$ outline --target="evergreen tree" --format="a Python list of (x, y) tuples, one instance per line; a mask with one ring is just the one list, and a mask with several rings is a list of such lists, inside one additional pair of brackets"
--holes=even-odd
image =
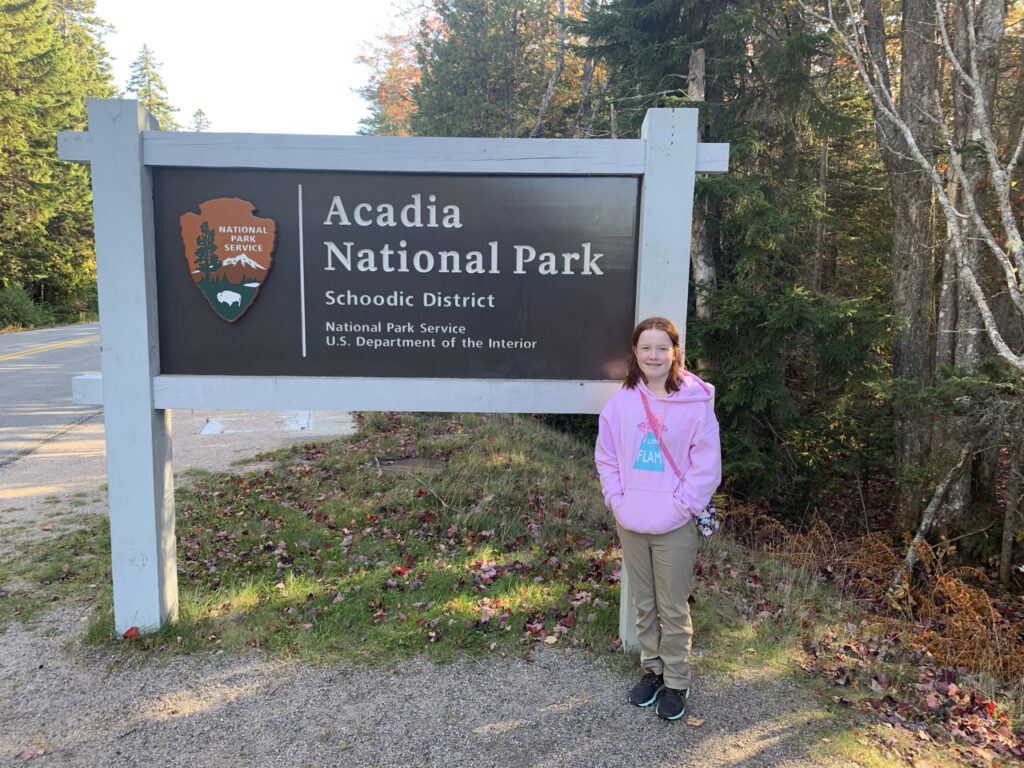
[[(91, 191), (88, 165), (59, 161), (55, 163), (54, 174), (62, 191), (62, 200), (57, 213), (48, 223), (48, 236), (50, 245), (49, 264), (46, 277), (35, 286), (35, 293), (53, 307), (58, 317), (75, 320), (96, 310), (95, 260), (93, 236)], [(113, 79), (109, 57), (102, 43), (103, 37), (109, 28), (95, 13), (95, 0), (54, 0), (52, 4), (57, 30), (68, 44), (73, 60), (74, 76), (64, 83), (70, 104), (75, 106), (75, 122), (66, 129), (86, 130), (85, 108), (87, 98), (112, 98), (118, 95)]]
[(200, 233), (196, 239), (196, 247), (194, 253), (198, 269), (204, 274), (204, 280), (208, 280), (211, 274), (217, 271), (220, 267), (220, 259), (216, 252), (217, 248), (215, 240), (215, 234), (210, 228), (208, 222), (203, 221), (200, 228)]
[[(847, 231), (877, 232), (877, 217), (870, 228), (821, 191), (847, 185), (821, 177), (823, 142), (846, 142), (870, 125), (863, 102), (845, 100), (851, 72), (832, 73), (839, 82), (831, 91), (821, 85), (830, 61), (822, 40), (809, 32), (796, 13), (780, 11), (772, 0), (617, 0), (592, 6), (577, 30), (587, 38), (586, 51), (606, 63), (611, 73), (605, 127), (614, 135), (635, 137), (648, 107), (691, 106), (700, 108), (702, 139), (731, 144), (730, 174), (698, 180), (698, 205), (707, 210), (706, 225), (718, 282), (701, 288), (712, 309), (710, 319), (698, 321), (690, 308), (688, 358), (708, 365), (707, 377), (718, 386), (717, 409), (722, 426), (725, 470), (734, 494), (788, 500), (795, 506), (805, 503), (813, 486), (844, 470), (880, 469), (876, 442), (859, 453), (841, 450), (860, 429), (853, 414), (873, 413), (863, 385), (883, 363), (878, 350), (886, 338), (886, 314), (878, 302), (881, 272), (857, 267), (858, 284), (850, 295), (834, 292), (849, 280), (835, 265), (849, 263)], [(851, 181), (878, 180), (877, 159), (844, 169)], [(828, 280), (817, 278), (816, 250), (829, 254), (832, 264)], [(704, 102), (690, 102), (688, 86), (696, 76), (703, 76)], [(705, 61), (703, 72), (691, 71), (691, 61)], [(878, 210), (876, 202), (861, 200), (868, 209)]]
[(92, 96), (110, 96), (113, 92), (101, 40), (102, 29), (93, 15), (92, 0), (63, 0), (54, 4), (43, 0), (0, 3), (0, 286), (20, 286), (36, 300), (54, 308), (57, 317), (73, 317), (95, 309), (95, 281), (91, 223), (91, 205), (87, 169), (59, 161), (56, 155), (56, 132), (85, 129), (85, 98)]
[(135, 95), (139, 101), (158, 121), (162, 130), (179, 130), (180, 126), (174, 116), (178, 110), (170, 104), (166, 88), (160, 70), (162, 63), (157, 61), (153, 52), (145, 45), (131, 65), (131, 73), (126, 89)]
[[(529, 136), (543, 110), (546, 136), (568, 135), (576, 109), (575, 95), (581, 91), (582, 63), (572, 52), (566, 56), (564, 76), (552, 81), (558, 55), (565, 52), (559, 42), (558, 3), (553, 0), (433, 0), (431, 23), (423, 25), (418, 50), (420, 80), (413, 90), (416, 111), (411, 122), (416, 135), (453, 136)], [(540, 109), (550, 81), (553, 91), (544, 109)], [(577, 1), (567, 12), (579, 13)]]
[(195, 132), (205, 132), (209, 130), (211, 123), (205, 112), (201, 108), (195, 110), (193, 113), (190, 129)]

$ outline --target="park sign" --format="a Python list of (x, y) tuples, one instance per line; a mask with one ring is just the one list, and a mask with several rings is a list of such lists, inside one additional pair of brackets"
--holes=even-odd
[(639, 180), (632, 176), (595, 177), (302, 172), (177, 168), (153, 168), (160, 366), (161, 374), (256, 376), (418, 377), (436, 378), (604, 380), (621, 378), (625, 372), (623, 345), (633, 327), (636, 281)]
[[(58, 134), (59, 157), (91, 164), (103, 374), (74, 379), (74, 401), (104, 406), (115, 625), (118, 632), (153, 630), (178, 615), (170, 418), (174, 408), (596, 413), (620, 385), (631, 327), (644, 316), (668, 316), (685, 329), (695, 174), (727, 171), (728, 145), (698, 143), (696, 109), (649, 109), (639, 140), (500, 139), (232, 134), (164, 132), (136, 100), (96, 100), (88, 103), (88, 131)], [(620, 605), (620, 635), (631, 634), (628, 600)]]

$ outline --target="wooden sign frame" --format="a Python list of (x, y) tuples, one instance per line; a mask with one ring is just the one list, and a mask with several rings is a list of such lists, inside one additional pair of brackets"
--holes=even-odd
[[(178, 602), (170, 422), (172, 408), (596, 413), (619, 386), (619, 381), (162, 375), (160, 369), (152, 178), (153, 167), (276, 169), (448, 174), (635, 176), (641, 180), (635, 319), (656, 315), (669, 316), (685, 329), (694, 184), (696, 173), (722, 173), (728, 170), (728, 144), (698, 144), (696, 109), (650, 109), (638, 140), (499, 139), (191, 133), (161, 132), (154, 118), (135, 100), (95, 99), (88, 102), (88, 131), (58, 133), (59, 157), (91, 164), (102, 349), (102, 375), (74, 379), (75, 402), (104, 405), (116, 631), (151, 631), (176, 618)], [(634, 634), (625, 618), (619, 623), (624, 639)], [(623, 618), (630, 613), (623, 599)]]

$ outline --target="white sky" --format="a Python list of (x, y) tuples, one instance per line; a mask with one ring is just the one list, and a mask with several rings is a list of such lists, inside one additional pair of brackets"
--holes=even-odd
[(392, 4), (389, 0), (199, 0), (96, 0), (96, 14), (116, 29), (105, 37), (105, 46), (112, 58), (115, 83), (124, 93), (130, 66), (145, 43), (160, 64), (170, 103), (179, 109), (176, 119), (186, 130), (197, 107), (205, 111), (213, 132), (354, 134), (366, 112), (365, 102), (353, 91), (368, 81), (370, 69), (354, 61), (368, 43), (389, 29)]

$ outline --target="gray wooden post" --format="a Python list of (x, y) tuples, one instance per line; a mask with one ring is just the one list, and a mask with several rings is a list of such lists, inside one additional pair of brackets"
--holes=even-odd
[[(697, 109), (658, 109), (648, 111), (641, 129), (641, 138), (644, 143), (644, 172), (641, 192), (636, 313), (636, 321), (653, 316), (663, 316), (673, 320), (679, 328), (684, 349), (687, 312), (692, 216), (698, 147), (697, 141), (698, 113)], [(636, 628), (636, 606), (629, 593), (628, 574), (624, 566), (621, 571), (619, 633), (623, 650), (640, 651)]]
[(143, 164), (141, 131), (158, 129), (157, 121), (135, 100), (104, 100), (88, 102), (88, 119), (101, 330), (102, 395), (104, 412), (111, 537), (115, 629), (120, 634), (135, 626), (141, 631), (152, 630), (176, 618), (178, 607), (169, 411), (154, 408), (152, 380), (159, 371), (151, 173)]

